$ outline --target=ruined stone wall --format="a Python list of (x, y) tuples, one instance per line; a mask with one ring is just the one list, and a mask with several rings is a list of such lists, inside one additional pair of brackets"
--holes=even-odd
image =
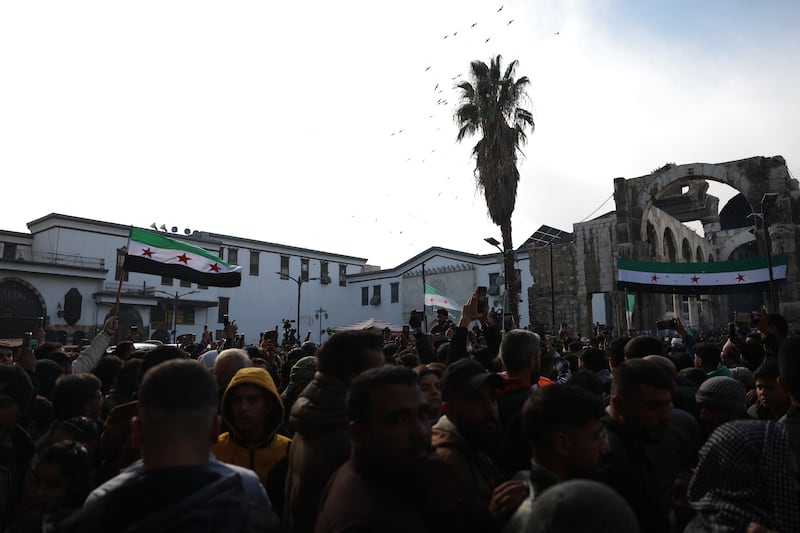
[(553, 264), (554, 284), (551, 276), (549, 247), (535, 248), (530, 249), (530, 268), (535, 282), (529, 290), (529, 310), (532, 324), (548, 327), (552, 326), (551, 286), (554, 290), (555, 304), (555, 330), (562, 323), (573, 325), (578, 323), (578, 310), (576, 305), (577, 289), (576, 251), (574, 243), (553, 244)]
[[(572, 229), (575, 235), (577, 270), (583, 274), (577, 277), (577, 283), (576, 306), (578, 310), (578, 319), (575, 325), (576, 329), (585, 335), (590, 331), (595, 321), (592, 316), (591, 307), (592, 293), (606, 293), (613, 300), (615, 295), (617, 250), (616, 243), (616, 217), (611, 214), (587, 222), (575, 224)], [(612, 304), (611, 314), (607, 317), (607, 321), (620, 328), (616, 305)]]

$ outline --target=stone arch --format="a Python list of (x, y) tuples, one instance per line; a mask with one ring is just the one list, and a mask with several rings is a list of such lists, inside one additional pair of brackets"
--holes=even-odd
[(692, 262), (692, 251), (691, 247), (687, 238), (683, 238), (681, 247), (682, 249), (682, 261), (688, 263)]
[(665, 228), (663, 235), (663, 247), (662, 252), (663, 256), (667, 261), (672, 262), (677, 262), (677, 254), (675, 238), (670, 228)]
[(704, 256), (702, 248), (699, 245), (696, 249), (695, 256), (697, 262), (704, 262)]
[(708, 262), (715, 262), (715, 258), (713, 254), (709, 254), (708, 257)]
[(653, 224), (649, 221), (648, 221), (646, 230), (647, 242), (649, 246), (649, 254), (651, 257), (655, 257), (660, 249), (659, 244), (659, 239), (658, 234)]
[[(749, 206), (751, 212), (759, 212), (762, 196), (768, 192), (779, 192), (781, 200), (789, 198), (789, 188), (787, 184), (792, 180), (782, 156), (758, 157), (718, 164), (697, 163), (680, 165), (666, 165), (652, 174), (638, 179), (643, 180), (632, 198), (633, 205), (643, 206), (641, 221), (641, 235), (645, 235), (649, 213), (657, 201), (674, 192), (675, 188), (690, 184), (699, 180), (707, 180), (716, 181), (730, 186), (738, 191)], [(781, 222), (792, 224), (790, 209), (780, 214), (775, 213), (776, 219), (773, 223)]]
[(43, 297), (36, 287), (21, 278), (13, 277), (7, 277), (0, 280), (0, 338), (21, 338), (23, 333), (33, 330), (37, 316), (47, 317), (47, 307)]

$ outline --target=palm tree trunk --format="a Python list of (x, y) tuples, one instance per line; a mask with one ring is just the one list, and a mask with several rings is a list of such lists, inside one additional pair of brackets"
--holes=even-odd
[(508, 308), (513, 317), (514, 323), (519, 328), (519, 281), (517, 278), (515, 265), (516, 259), (512, 239), (512, 230), (511, 221), (509, 220), (502, 223), (500, 226), (503, 244), (504, 256), (505, 263), (504, 267), (506, 278), (506, 283), (507, 291), (506, 296)]

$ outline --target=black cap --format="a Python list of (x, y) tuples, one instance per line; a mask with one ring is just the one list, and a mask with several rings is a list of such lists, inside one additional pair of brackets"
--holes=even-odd
[(437, 308), (437, 314), (442, 314), (449, 315), (449, 313), (447, 309), (443, 308), (439, 308), (438, 310)]
[(464, 358), (455, 362), (448, 367), (443, 376), (441, 382), (441, 389), (443, 400), (447, 401), (454, 393), (462, 392), (465, 393), (477, 393), (486, 382), (498, 388), (503, 388), (505, 383), (500, 375), (494, 373), (490, 373), (478, 362), (469, 358)]

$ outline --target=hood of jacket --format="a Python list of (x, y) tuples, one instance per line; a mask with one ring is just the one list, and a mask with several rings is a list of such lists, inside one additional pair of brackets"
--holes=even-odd
[(346, 429), (347, 425), (346, 407), (345, 402), (347, 386), (344, 382), (333, 376), (316, 371), (314, 378), (303, 391), (293, 406), (290, 417), (290, 423), (296, 431), (308, 437), (313, 437), (339, 429)]
[(267, 420), (268, 432), (267, 438), (271, 439), (283, 421), (284, 413), (284, 406), (271, 375), (265, 370), (261, 368), (250, 367), (241, 369), (236, 373), (225, 390), (222, 400), (222, 416), (234, 436), (238, 436), (231, 409), (230, 400), (233, 389), (244, 384), (249, 384), (254, 385), (266, 391), (267, 395), (274, 400), (274, 406)]

